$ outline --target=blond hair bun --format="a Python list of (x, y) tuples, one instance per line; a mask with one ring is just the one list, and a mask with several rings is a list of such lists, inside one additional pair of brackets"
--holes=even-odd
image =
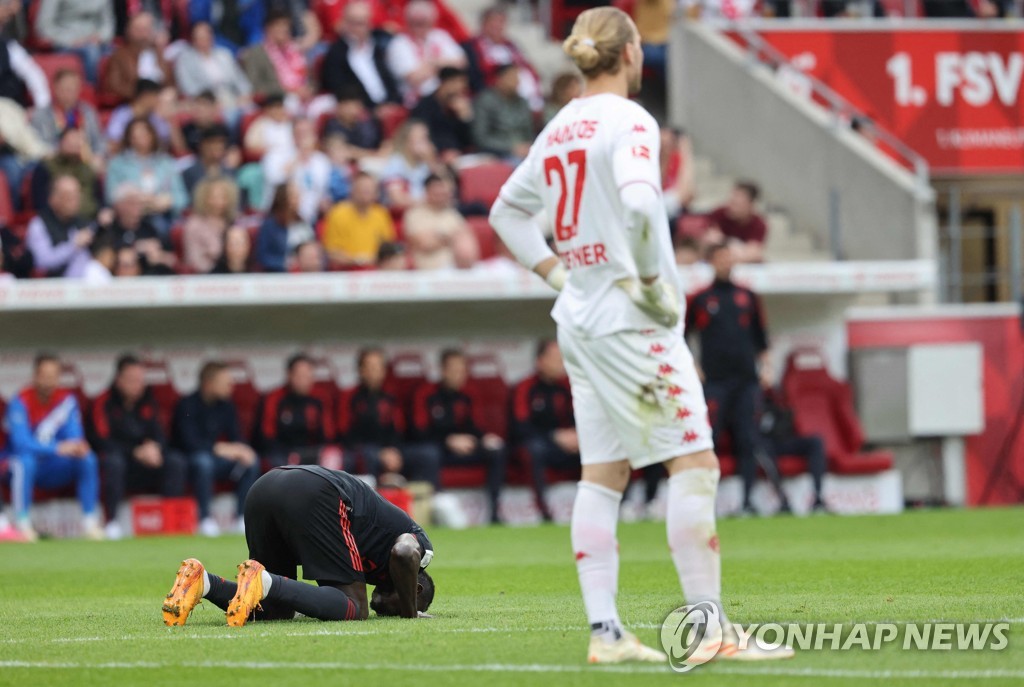
[(585, 72), (596, 67), (600, 59), (600, 54), (593, 39), (574, 35), (570, 35), (563, 43), (563, 48), (565, 52), (581, 70)]

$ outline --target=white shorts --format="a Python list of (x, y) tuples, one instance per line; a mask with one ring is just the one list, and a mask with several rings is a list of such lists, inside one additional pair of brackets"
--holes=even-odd
[(600, 464), (628, 459), (632, 467), (636, 469), (713, 448), (712, 433), (703, 391), (691, 353), (679, 332), (661, 328), (641, 331), (624, 331), (592, 339), (560, 326), (558, 340), (570, 379), (582, 464)]

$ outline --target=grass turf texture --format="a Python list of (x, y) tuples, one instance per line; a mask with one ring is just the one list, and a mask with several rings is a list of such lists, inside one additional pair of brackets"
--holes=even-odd
[[(252, 678), (273, 685), (347, 684), (416, 685), (428, 684), (547, 685), (776, 685), (1021, 685), (1024, 673), (1024, 509), (918, 512), (892, 517), (733, 520), (720, 522), (726, 608), (737, 622), (805, 621), (824, 622), (1013, 619), (1008, 648), (1000, 652), (914, 651), (807, 651), (788, 662), (764, 664), (716, 663), (682, 676), (658, 666), (592, 667), (584, 663), (588, 635), (565, 527), (431, 532), (438, 556), (430, 568), (438, 584), (432, 620), (371, 619), (362, 623), (323, 623), (306, 619), (227, 628), (223, 613), (207, 602), (198, 607), (185, 628), (164, 628), (159, 608), (182, 558), (196, 555), (214, 572), (228, 576), (247, 554), (241, 537), (150, 539), (104, 543), (60, 541), (0, 546), (0, 685), (233, 685)], [(644, 640), (656, 646), (661, 619), (681, 601), (676, 575), (667, 553), (662, 523), (621, 525), (622, 580), (619, 603), (623, 619)]]

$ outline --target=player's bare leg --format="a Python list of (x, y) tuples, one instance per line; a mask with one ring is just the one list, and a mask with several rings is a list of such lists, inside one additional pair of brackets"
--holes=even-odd
[(584, 465), (573, 509), (571, 535), (583, 599), (592, 633), (588, 654), (589, 663), (620, 663), (626, 661), (662, 662), (667, 660), (663, 653), (645, 646), (634, 636), (622, 628), (616, 605), (619, 565), (619, 555), (616, 534), (621, 498), (630, 478), (630, 468), (627, 460), (614, 463)]
[(752, 661), (790, 658), (794, 655), (791, 648), (783, 646), (771, 651), (760, 650), (753, 645), (740, 649), (738, 643), (738, 635), (725, 615), (721, 600), (721, 565), (715, 515), (715, 501), (720, 473), (717, 458), (713, 451), (708, 450), (679, 457), (665, 463), (669, 474), (668, 487), (668, 506), (666, 522), (669, 546), (687, 604), (711, 602), (719, 609), (722, 628), (722, 641), (720, 647), (709, 645), (706, 650), (716, 653), (718, 659)]

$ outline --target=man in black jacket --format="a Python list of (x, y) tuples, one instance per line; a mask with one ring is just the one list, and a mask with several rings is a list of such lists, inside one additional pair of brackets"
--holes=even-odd
[(732, 436), (737, 461), (744, 483), (744, 513), (753, 513), (750, 494), (756, 479), (758, 454), (763, 453), (758, 428), (758, 418), (762, 402), (762, 386), (769, 387), (772, 379), (768, 355), (768, 341), (759, 297), (750, 290), (735, 283), (732, 278), (734, 259), (731, 248), (723, 243), (709, 248), (707, 259), (715, 271), (715, 279), (710, 286), (691, 297), (686, 313), (686, 333), (699, 339), (700, 365), (705, 394), (716, 439), (727, 428)]
[(545, 521), (550, 521), (552, 516), (545, 500), (546, 482), (545, 469), (576, 469), (580, 466), (579, 445), (575, 424), (571, 395), (562, 358), (556, 341), (547, 339), (540, 342), (537, 348), (535, 373), (518, 384), (513, 392), (512, 403), (512, 424), (514, 439), (527, 453), (538, 506)]
[(314, 360), (304, 354), (296, 354), (287, 361), (287, 384), (269, 393), (264, 400), (259, 430), (266, 456), (272, 468), (288, 464), (318, 464), (321, 450), (334, 438), (333, 420), (325, 410), (322, 402), (312, 395), (315, 378)]
[(506, 451), (504, 442), (498, 435), (483, 432), (474, 421), (472, 399), (465, 391), (468, 378), (468, 364), (463, 352), (448, 348), (441, 355), (442, 380), (437, 385), (425, 385), (417, 391), (413, 404), (413, 435), (419, 442), (407, 450), (406, 475), (410, 480), (422, 480), (432, 482), (436, 490), (440, 490), (440, 467), (448, 466), (484, 465), (487, 469), (487, 488), (490, 501), (492, 523), (500, 523), (498, 505), (506, 469)]
[(347, 87), (358, 86), (367, 108), (371, 111), (384, 104), (401, 104), (401, 95), (395, 78), (387, 66), (385, 47), (375, 40), (372, 34), (371, 9), (368, 3), (353, 0), (345, 7), (343, 16), (338, 28), (339, 37), (328, 51), (322, 63), (321, 88), (338, 97)]
[(180, 401), (176, 409), (173, 425), (174, 448), (185, 454), (192, 473), (193, 484), (199, 508), (200, 533), (206, 536), (216, 536), (221, 532), (210, 511), (215, 480), (230, 480), (236, 483), (237, 515), (241, 518), (247, 493), (259, 475), (259, 465), (255, 451), (243, 442), (236, 408), (232, 401), (233, 380), (228, 366), (218, 362), (208, 362), (200, 370), (198, 390)]
[(186, 479), (186, 463), (180, 455), (166, 450), (166, 442), (157, 404), (146, 386), (143, 367), (139, 359), (129, 354), (119, 358), (116, 364), (116, 375), (112, 386), (97, 398), (92, 407), (90, 428), (92, 444), (99, 457), (103, 474), (103, 503), (108, 523), (105, 530), (108, 539), (121, 539), (124, 533), (116, 519), (118, 508), (127, 490), (156, 489), (165, 497), (176, 497), (184, 494)]
[(439, 86), (431, 95), (422, 98), (410, 114), (410, 118), (427, 124), (431, 141), (434, 145), (442, 161), (449, 164), (460, 155), (466, 152), (474, 144), (472, 130), (473, 110), (468, 88), (468, 77), (465, 71), (454, 67), (444, 67), (438, 72)]
[(339, 404), (338, 430), (346, 448), (345, 469), (349, 472), (360, 471), (380, 478), (382, 474), (400, 473), (403, 467), (402, 440), (404, 429), (404, 419), (395, 397), (383, 389), (387, 373), (387, 365), (383, 351), (378, 348), (365, 348), (358, 353), (359, 384), (343, 394)]

